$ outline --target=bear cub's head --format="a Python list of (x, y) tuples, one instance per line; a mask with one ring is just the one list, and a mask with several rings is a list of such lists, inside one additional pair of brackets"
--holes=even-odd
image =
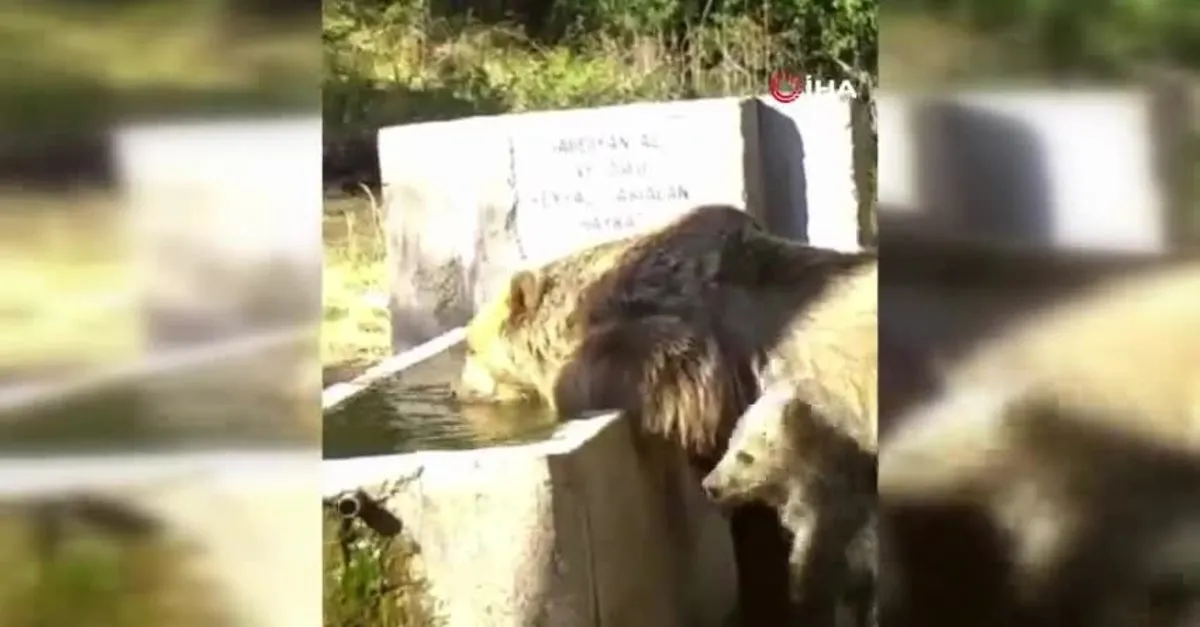
[(726, 452), (717, 465), (703, 480), (702, 487), (711, 500), (722, 505), (734, 505), (747, 502), (758, 501), (775, 504), (786, 496), (786, 490), (795, 471), (792, 461), (796, 455), (794, 438), (788, 427), (788, 416), (794, 412), (807, 410), (807, 406), (796, 400), (794, 391), (789, 384), (779, 384), (767, 390), (739, 419), (732, 435)]

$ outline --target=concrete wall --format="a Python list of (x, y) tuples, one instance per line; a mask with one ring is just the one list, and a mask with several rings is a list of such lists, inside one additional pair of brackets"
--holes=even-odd
[(654, 227), (702, 203), (727, 203), (746, 207), (776, 231), (826, 246), (851, 249), (857, 246), (857, 204), (852, 176), (848, 103), (834, 95), (821, 95), (784, 105), (763, 100), (716, 99), (488, 117), (386, 128), (379, 133), (379, 153), (387, 214), (393, 344), (397, 353), (466, 322), (477, 305), (493, 295), (515, 269), (539, 264), (587, 245)]
[(234, 442), (280, 440), (318, 442), (320, 418), (313, 401), (321, 385), (317, 341), (321, 307), (320, 118), (273, 119), (137, 126), (119, 129), (112, 138), (126, 209), (147, 353), (136, 364), (123, 364), (120, 372), (96, 376), (123, 379), (145, 393), (146, 432), (174, 432), (170, 440), (198, 437)]
[(330, 496), (362, 488), (398, 518), (420, 551), (420, 568), (447, 627), (682, 627), (722, 625), (735, 606), (736, 578), (727, 523), (698, 490), (698, 480), (680, 457), (667, 451), (646, 451), (635, 443), (631, 424), (610, 413), (566, 423), (552, 438), (535, 444), (449, 452), (430, 452), (323, 462), (324, 494)]

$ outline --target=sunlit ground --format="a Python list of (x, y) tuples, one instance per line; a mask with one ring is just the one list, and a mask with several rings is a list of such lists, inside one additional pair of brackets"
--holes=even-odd
[(70, 196), (0, 193), (0, 204), (7, 208), (0, 216), (0, 308), (0, 372), (41, 371), (45, 369), (118, 362), (136, 355), (142, 347), (136, 295), (137, 283), (125, 228), (127, 224), (115, 198), (97, 192)]
[(325, 255), (323, 274), (323, 319), (321, 333), (321, 358), (326, 381), (347, 379), (388, 355), (390, 351), (390, 323), (386, 306), (385, 239), (382, 222), (382, 209), (375, 209), (367, 197), (339, 197), (326, 200), (323, 224)]

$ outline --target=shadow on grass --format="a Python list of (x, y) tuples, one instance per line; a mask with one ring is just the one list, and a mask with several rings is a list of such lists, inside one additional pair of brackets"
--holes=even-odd
[(502, 94), (487, 86), (482, 77), (477, 81), (470, 77), (449, 77), (434, 87), (416, 87), (394, 82), (376, 81), (353, 76), (326, 77), (323, 88), (324, 129), (325, 133), (323, 171), (326, 188), (338, 188), (354, 192), (358, 183), (364, 183), (374, 188), (379, 186), (380, 176), (376, 144), (376, 134), (380, 128), (395, 125), (449, 120), (480, 115), (492, 115), (507, 112), (509, 108)]

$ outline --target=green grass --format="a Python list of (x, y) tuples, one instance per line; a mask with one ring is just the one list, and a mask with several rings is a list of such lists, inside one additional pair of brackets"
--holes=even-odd
[(417, 572), (416, 548), (403, 538), (387, 539), (375, 534), (355, 521), (348, 536), (342, 533), (341, 524), (332, 513), (327, 512), (324, 522), (324, 626), (329, 627), (435, 627), (444, 623), (431, 606), (426, 583)]
[(39, 550), (36, 531), (42, 522), (23, 509), (10, 507), (0, 510), (0, 584), (0, 625), (7, 627), (51, 627), (75, 625), (94, 627), (153, 627), (164, 624), (179, 627), (226, 627), (232, 625), (214, 592), (188, 571), (189, 552), (171, 541), (149, 534), (136, 534), (131, 537), (119, 537), (79, 524), (68, 524), (54, 551)]
[(378, 306), (383, 303), (369, 302), (387, 293), (382, 209), (374, 206), (372, 199), (365, 196), (343, 196), (326, 199), (323, 223), (325, 258), (323, 273), (323, 314), (321, 334), (321, 360), (327, 385), (333, 380), (346, 380), (389, 354), (391, 349), (390, 326), (387, 310)]
[(312, 30), (273, 28), (267, 36), (245, 37), (230, 35), (228, 15), (206, 1), (179, 3), (128, 3), (127, 7), (88, 6), (82, 3), (49, 3), (17, 2), (0, 9), (4, 31), (16, 41), (37, 39), (39, 45), (29, 53), (35, 67), (53, 67), (121, 88), (155, 87), (165, 85), (199, 88), (251, 87), (270, 71), (282, 71), (299, 76), (316, 76), (320, 73), (319, 56), (312, 53)]
[(133, 258), (127, 253), (126, 221), (115, 198), (96, 192), (69, 196), (10, 191), (0, 192), (0, 204), (13, 209), (0, 217), (0, 300), (0, 372), (47, 372), (63, 367), (110, 363), (137, 355), (143, 346), (138, 319)]

